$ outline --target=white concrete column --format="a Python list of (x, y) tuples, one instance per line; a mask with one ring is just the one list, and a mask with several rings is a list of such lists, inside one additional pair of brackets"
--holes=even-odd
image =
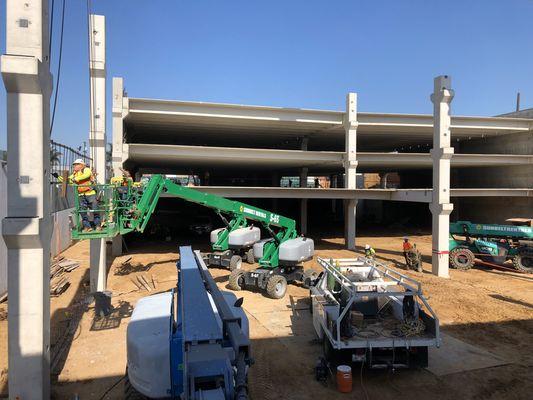
[[(122, 174), (121, 169), (123, 165), (122, 158), (123, 130), (123, 115), (124, 89), (123, 78), (119, 77), (113, 77), (112, 84), (113, 93), (112, 102), (112, 162), (113, 174), (117, 176)], [(122, 253), (122, 239), (121, 234), (112, 238), (112, 256), (120, 256)]]
[(112, 159), (113, 175), (121, 175), (121, 169), (123, 165), (122, 154), (123, 134), (124, 136), (123, 125), (123, 117), (124, 87), (123, 78), (119, 77), (113, 77), (112, 83), (113, 89), (112, 112)]
[[(271, 185), (273, 187), (279, 187), (280, 185), (280, 176), (278, 173), (274, 172), (271, 175), (271, 180), (272, 178)], [(272, 211), (277, 213), (278, 211), (279, 206), (278, 199), (276, 198), (272, 198)]]
[(450, 104), (454, 96), (454, 92), (451, 88), (451, 79), (447, 76), (439, 76), (434, 79), (434, 91), (431, 97), (434, 107), (434, 122), (433, 147), (431, 154), (433, 161), (433, 182), (432, 201), (430, 208), (432, 215), (432, 272), (439, 277), (449, 277), (449, 217), (454, 205), (450, 203), (450, 162), (455, 150), (451, 146), (451, 127)]
[[(305, 235), (307, 234), (308, 212), (308, 199), (300, 199), (300, 234)], [(307, 187), (308, 171), (308, 167), (304, 167), (300, 169), (300, 187), (303, 188)], [(301, 147), (301, 151), (307, 151), (308, 147), (308, 142), (309, 138), (307, 136), (302, 138)]]
[[(89, 140), (93, 162), (92, 168), (96, 173), (97, 183), (102, 184), (107, 183), (106, 168), (106, 85), (106, 70), (105, 17), (101, 15), (91, 15), (89, 21), (90, 25), (89, 36), (90, 96), (90, 125)], [(102, 291), (106, 290), (106, 239), (91, 239), (90, 244), (90, 286), (91, 292)]]
[(8, 327), (9, 399), (45, 399), (50, 397), (50, 303), (49, 288), (51, 231), (50, 202), (50, 117), (50, 99), (52, 83), (49, 62), (49, 17), (47, 0), (6, 0), (6, 55), (1, 56), (1, 71), (7, 94), (7, 215), (2, 224), (2, 231), (8, 251), (8, 294), (9, 302)]
[[(344, 121), (345, 135), (345, 157), (344, 161), (345, 171), (344, 183), (346, 188), (351, 189), (356, 189), (357, 149), (357, 93), (348, 93), (346, 100), (346, 109)], [(353, 199), (345, 201), (345, 244), (348, 249), (355, 250), (356, 222), (356, 212), (357, 200)]]

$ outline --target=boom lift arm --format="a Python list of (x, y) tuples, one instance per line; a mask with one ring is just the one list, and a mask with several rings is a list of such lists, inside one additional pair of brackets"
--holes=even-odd
[[(225, 220), (226, 228), (219, 231), (217, 239), (212, 246), (214, 251), (226, 251), (229, 247), (229, 237), (231, 232), (248, 226), (248, 221), (257, 221), (271, 234), (272, 239), (264, 244), (262, 256), (259, 261), (260, 266), (274, 268), (279, 265), (279, 248), (280, 244), (297, 237), (294, 220), (247, 204), (179, 185), (160, 175), (153, 175), (144, 188), (136, 188), (131, 185), (126, 186), (108, 185), (99, 185), (98, 191), (103, 198), (100, 202), (101, 206), (98, 210), (91, 210), (105, 214), (105, 227), (100, 231), (83, 232), (81, 221), (81, 216), (90, 210), (83, 210), (77, 200), (72, 235), (74, 239), (104, 238), (127, 234), (133, 231), (144, 232), (162, 194), (165, 193), (212, 209)], [(229, 216), (229, 221), (224, 217)]]

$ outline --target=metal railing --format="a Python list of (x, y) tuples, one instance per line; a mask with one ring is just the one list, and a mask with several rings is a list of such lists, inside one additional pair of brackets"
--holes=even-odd
[(50, 155), (51, 173), (56, 173), (61, 176), (63, 173), (63, 171), (70, 171), (72, 168), (72, 164), (75, 160), (79, 158), (84, 160), (87, 165), (90, 165), (92, 161), (92, 158), (73, 148), (51, 140), (50, 143)]

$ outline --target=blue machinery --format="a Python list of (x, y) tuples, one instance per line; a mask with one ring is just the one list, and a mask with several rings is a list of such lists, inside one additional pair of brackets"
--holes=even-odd
[(141, 395), (150, 398), (161, 398), (207, 400), (247, 399), (247, 370), (251, 363), (248, 320), (241, 307), (243, 299), (237, 299), (233, 293), (220, 291), (207, 269), (198, 251), (194, 253), (190, 247), (180, 247), (180, 260), (177, 264), (179, 276), (177, 290), (146, 297), (139, 301), (132, 315), (127, 334), (128, 366), (126, 389), (126, 398), (137, 399)]

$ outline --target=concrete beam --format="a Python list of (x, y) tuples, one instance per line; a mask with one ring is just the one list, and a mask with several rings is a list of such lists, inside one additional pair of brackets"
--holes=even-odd
[[(268, 149), (169, 145), (146, 144), (135, 143), (124, 146), (129, 150), (117, 153), (117, 167), (122, 165), (122, 157), (128, 156), (127, 160), (141, 167), (163, 165), (168, 167), (179, 166), (188, 167), (224, 167), (228, 168), (245, 166), (261, 168), (275, 168), (279, 169), (306, 168), (312, 172), (340, 172), (344, 166), (345, 153), (341, 152)], [(366, 171), (373, 171), (432, 168), (433, 164), (430, 153), (396, 153), (374, 152), (357, 152), (357, 168)], [(485, 154), (453, 154), (450, 165), (455, 168), (533, 165), (533, 155)], [(115, 174), (120, 174), (120, 170), (116, 170)]]
[[(93, 163), (92, 167), (96, 174), (96, 179), (99, 184), (104, 184), (108, 181), (106, 167), (106, 68), (106, 48), (105, 17), (101, 15), (91, 15), (89, 19), (90, 29), (89, 36), (90, 96), (90, 122), (89, 141)], [(106, 290), (107, 273), (106, 254), (106, 239), (90, 239), (90, 284), (91, 292), (101, 292)]]
[(50, 301), (49, 290), (51, 225), (50, 210), (50, 178), (49, 174), (50, 158), (50, 100), (52, 79), (49, 68), (49, 12), (47, 0), (6, 0), (6, 54), (1, 57), (1, 71), (7, 94), (7, 216), (2, 223), (2, 233), (7, 247), (9, 312), (8, 317), (8, 387), (10, 399), (46, 399), (50, 397)]
[[(345, 112), (291, 108), (181, 101), (172, 101), (151, 99), (129, 98), (131, 114), (126, 118), (129, 124), (145, 123), (163, 126), (175, 126), (179, 125), (196, 126), (205, 129), (219, 129), (227, 127), (245, 127), (251, 129), (260, 129), (272, 135), (281, 130), (284, 135), (301, 135), (304, 131), (313, 136), (326, 135), (341, 137), (344, 132)], [(409, 114), (365, 113), (359, 112), (357, 117), (359, 134), (371, 133), (375, 135), (382, 134), (386, 136), (397, 134), (403, 135), (407, 133), (416, 137), (431, 138), (433, 127), (433, 119), (432, 115)], [(524, 131), (530, 131), (533, 127), (532, 119), (500, 117), (456, 116), (451, 119), (451, 133), (456, 138), (479, 137)]]
[[(199, 186), (194, 188), (203, 192), (210, 193), (229, 198), (259, 198), (282, 199), (330, 199), (345, 200), (356, 199), (411, 202), (432, 203), (432, 189), (352, 189), (332, 188), (328, 189), (268, 187), (247, 187), (225, 186)], [(533, 189), (521, 188), (516, 189), (451, 189), (451, 197), (533, 197)], [(163, 193), (161, 197), (174, 197)]]

